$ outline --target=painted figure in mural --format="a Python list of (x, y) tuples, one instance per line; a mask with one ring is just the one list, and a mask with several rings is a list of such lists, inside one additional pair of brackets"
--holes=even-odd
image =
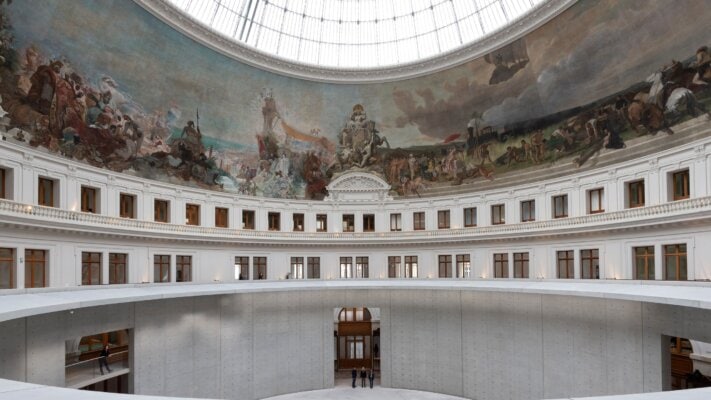
[(368, 119), (364, 107), (360, 104), (356, 104), (353, 108), (350, 118), (346, 123), (340, 133), (339, 143), (340, 143), (336, 156), (336, 164), (343, 170), (356, 166), (363, 168), (373, 163), (373, 158), (378, 147), (384, 144), (389, 148), (389, 144), (386, 138), (380, 136), (375, 128), (375, 122)]
[(61, 79), (61, 71), (63, 67), (63, 62), (54, 60), (48, 65), (43, 65), (39, 66), (30, 79), (31, 85), (27, 96), (27, 100), (35, 110), (45, 115), (48, 115), (53, 101), (58, 81)]
[(525, 39), (522, 38), (496, 51), (485, 56), (485, 61), (495, 66), (489, 81), (489, 85), (494, 85), (511, 79), (518, 71), (522, 69), (528, 64), (529, 60), (527, 52)]

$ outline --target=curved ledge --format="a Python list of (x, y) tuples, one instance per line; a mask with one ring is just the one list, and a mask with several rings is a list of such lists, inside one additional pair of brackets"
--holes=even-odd
[(575, 296), (634, 301), (681, 306), (703, 309), (711, 309), (711, 285), (704, 283), (663, 283), (644, 281), (612, 281), (590, 282), (581, 281), (563, 282), (559, 281), (475, 280), (390, 280), (297, 280), (238, 283), (186, 284), (153, 284), (129, 285), (116, 288), (54, 290), (31, 289), (22, 294), (4, 296), (0, 306), (0, 322), (31, 316), (90, 307), (153, 300), (203, 296), (265, 292), (340, 290), (447, 290), (478, 291)]
[(388, 67), (361, 69), (330, 68), (296, 62), (272, 55), (247, 46), (217, 32), (182, 12), (165, 0), (133, 0), (138, 4), (159, 19), (194, 40), (226, 56), (255, 67), (282, 75), (322, 82), (360, 84), (402, 80), (434, 73), (466, 62), (482, 56), (519, 38), (541, 26), (555, 17), (577, 2), (577, 0), (549, 0), (500, 29), (472, 43), (441, 54), (414, 62)]

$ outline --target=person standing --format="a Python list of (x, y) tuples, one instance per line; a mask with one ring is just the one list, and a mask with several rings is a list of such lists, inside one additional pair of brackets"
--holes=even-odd
[(373, 386), (375, 377), (374, 370), (370, 368), (368, 378), (369, 380), (370, 388), (373, 389)]
[(362, 367), (360, 374), (361, 380), (361, 387), (364, 388), (366, 387), (366, 381), (367, 373), (365, 369), (365, 367)]
[(352, 372), (352, 387), (354, 388), (356, 387), (357, 371), (355, 367), (353, 367)]
[(110, 374), (111, 370), (108, 364), (108, 357), (110, 354), (108, 345), (105, 345), (100, 354), (99, 361), (100, 371), (102, 376), (104, 374), (103, 369), (105, 366), (107, 370)]

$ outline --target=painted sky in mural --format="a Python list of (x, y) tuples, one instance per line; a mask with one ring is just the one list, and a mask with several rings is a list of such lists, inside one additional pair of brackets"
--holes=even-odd
[[(197, 43), (155, 19), (132, 1), (73, 0), (71, 8), (60, 0), (19, 0), (3, 7), (2, 108), (10, 113), (11, 125), (28, 132), (15, 139), (95, 165), (160, 180), (269, 197), (322, 198), (329, 180), (346, 170), (364, 170), (383, 175), (400, 195), (426, 194), (428, 188), (464, 184), (477, 180), (492, 180), (519, 168), (535, 168), (566, 156), (579, 166), (594, 152), (622, 149), (627, 138), (659, 130), (671, 130), (676, 121), (703, 113), (708, 99), (705, 77), (708, 52), (696, 50), (711, 43), (711, 35), (704, 23), (711, 14), (704, 2), (681, 1), (673, 8), (663, 1), (582, 1), (529, 35), (482, 58), (430, 76), (376, 85), (340, 85), (311, 82), (277, 75), (233, 61)], [(657, 84), (645, 80), (661, 69)]]

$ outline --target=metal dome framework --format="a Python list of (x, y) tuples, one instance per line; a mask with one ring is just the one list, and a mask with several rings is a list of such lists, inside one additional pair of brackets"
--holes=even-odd
[(305, 64), (334, 68), (365, 69), (401, 65), (436, 56), (470, 44), (510, 24), (529, 13), (547, 0), (167, 0), (176, 8), (218, 33), (237, 42), (275, 56)]

